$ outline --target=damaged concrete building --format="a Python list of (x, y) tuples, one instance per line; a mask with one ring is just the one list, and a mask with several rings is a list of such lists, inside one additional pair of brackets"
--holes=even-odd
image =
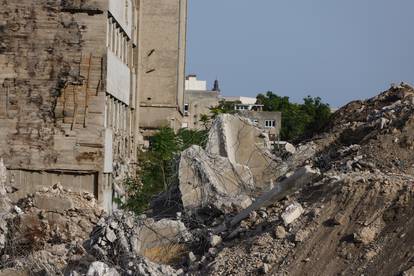
[(37, 1), (25, 0), (18, 1), (4, 0), (0, 12), (0, 155), (4, 159), (15, 190), (14, 196), (18, 198), (41, 188), (59, 182), (66, 188), (76, 191), (87, 191), (93, 193), (101, 206), (108, 210), (112, 209), (113, 196), (121, 189), (116, 189), (126, 176), (134, 172), (139, 134), (139, 99), (137, 91), (139, 0), (80, 1), (70, 0), (53, 1), (41, 0)]
[(187, 0), (141, 0), (140, 7), (139, 47), (140, 51), (139, 62), (140, 72), (139, 76), (140, 106), (140, 126), (143, 131), (144, 137), (151, 136), (155, 131), (161, 127), (170, 127), (176, 130), (181, 129), (183, 117), (184, 94), (186, 38), (187, 16)]

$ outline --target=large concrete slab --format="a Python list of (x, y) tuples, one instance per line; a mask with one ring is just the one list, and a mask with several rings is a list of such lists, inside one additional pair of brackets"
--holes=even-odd
[(193, 213), (196, 209), (210, 206), (214, 206), (224, 212), (230, 211), (234, 207), (246, 208), (245, 203), (248, 205), (250, 201), (249, 196), (254, 189), (253, 177), (250, 170), (247, 166), (232, 163), (228, 158), (209, 155), (199, 146), (193, 146), (182, 153), (179, 170), (180, 189), (184, 206), (188, 212)]
[(263, 130), (253, 125), (250, 120), (236, 115), (222, 114), (217, 118), (212, 127), (209, 134), (209, 138), (206, 149), (207, 153), (213, 155), (217, 155), (228, 158), (231, 163), (247, 166), (251, 171), (254, 178), (255, 186), (262, 189), (268, 189), (277, 174), (277, 164), (273, 158), (270, 150), (271, 146), (267, 135)]

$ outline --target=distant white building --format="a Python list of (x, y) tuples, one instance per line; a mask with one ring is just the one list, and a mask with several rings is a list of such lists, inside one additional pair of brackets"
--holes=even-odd
[(185, 84), (185, 90), (188, 91), (207, 91), (207, 81), (202, 80), (198, 80), (196, 75), (189, 75), (186, 77)]
[(221, 99), (227, 102), (241, 102), (241, 104), (246, 105), (255, 105), (257, 100), (257, 99), (252, 97), (234, 96), (222, 96)]
[(184, 102), (184, 117), (182, 127), (192, 129), (202, 129), (205, 127), (201, 121), (200, 121), (204, 114), (205, 115), (210, 116), (210, 108), (217, 106), (219, 104), (219, 100), (220, 90), (218, 80), (215, 81), (212, 89), (210, 91), (207, 87), (207, 81), (198, 80), (196, 75), (190, 75), (186, 77), (185, 85)]

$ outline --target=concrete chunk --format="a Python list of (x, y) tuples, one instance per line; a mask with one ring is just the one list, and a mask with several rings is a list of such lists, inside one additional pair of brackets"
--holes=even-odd
[(199, 208), (210, 206), (214, 206), (225, 213), (232, 210), (232, 206), (237, 206), (241, 209), (251, 202), (249, 196), (254, 189), (253, 177), (248, 167), (241, 165), (231, 163), (229, 159), (223, 157), (208, 155), (201, 147), (193, 146), (182, 153), (180, 162), (179, 173), (179, 186), (182, 196), (183, 205), (187, 212), (192, 213)]
[[(259, 209), (263, 207), (266, 207), (290, 194), (295, 192), (311, 181), (320, 174), (318, 170), (313, 170), (309, 165), (298, 170), (292, 175), (279, 183), (276, 184), (274, 188), (270, 191), (265, 193), (254, 202), (254, 203), (234, 217), (230, 224), (230, 228), (234, 226), (244, 219), (248, 217), (251, 212)], [(226, 226), (222, 226), (214, 230), (218, 232), (225, 230)], [(296, 212), (296, 207), (294, 206), (292, 210)], [(286, 215), (287, 219), (290, 217)]]
[(277, 175), (277, 165), (273, 159), (270, 149), (271, 149), (270, 142), (267, 135), (263, 135), (263, 130), (257, 127), (248, 119), (243, 117), (227, 114), (222, 114), (215, 121), (209, 133), (209, 139), (206, 148), (207, 153), (213, 155), (217, 155), (228, 158), (231, 163), (243, 165), (249, 167), (252, 173), (256, 187), (267, 190), (271, 182)]
[(45, 211), (59, 212), (63, 212), (74, 208), (74, 204), (72, 200), (69, 198), (62, 197), (58, 196), (51, 196), (43, 194), (35, 194), (34, 201), (34, 206), (40, 209), (47, 210)]
[(285, 211), (281, 216), (283, 221), (285, 225), (288, 225), (292, 223), (297, 219), (304, 213), (304, 209), (303, 208), (299, 203), (295, 202), (287, 207)]
[(155, 222), (146, 222), (142, 225), (138, 227), (134, 230), (136, 239), (135, 245), (133, 249), (135, 254), (141, 256), (146, 256), (147, 252), (151, 251), (151, 249), (156, 248), (168, 250), (171, 245), (177, 244), (181, 241), (185, 241), (191, 238), (191, 234), (190, 234), (185, 226), (182, 222), (173, 220), (165, 219)]

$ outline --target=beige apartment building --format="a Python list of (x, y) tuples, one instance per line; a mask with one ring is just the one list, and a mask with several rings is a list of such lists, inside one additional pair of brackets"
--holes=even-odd
[(186, 77), (185, 84), (184, 107), (184, 117), (182, 127), (185, 128), (200, 130), (204, 129), (204, 124), (200, 121), (203, 115), (211, 116), (211, 112), (210, 108), (215, 107), (219, 105), (219, 101), (220, 91), (218, 86), (218, 82), (216, 82), (216, 87), (208, 91), (207, 82), (202, 80), (198, 80), (196, 75), (190, 75)]
[[(101, 206), (112, 211), (114, 198), (123, 196), (122, 184), (124, 180), (135, 173), (138, 142), (141, 138), (140, 120), (144, 128), (155, 128), (167, 122), (175, 126), (175, 121), (180, 125), (183, 100), (184, 70), (186, 1), (172, 0), (73, 0), (61, 1), (3, 0), (0, 12), (0, 158), (4, 159), (11, 183), (17, 191), (12, 196), (18, 198), (46, 186), (60, 183), (65, 187), (74, 191), (87, 191), (93, 193)], [(141, 104), (143, 109), (140, 117), (139, 109)]]
[(182, 127), (184, 98), (185, 63), (186, 41), (187, 9), (187, 0), (141, 0), (140, 8), (139, 33), (139, 41), (138, 48), (140, 49), (139, 64), (140, 71), (138, 88), (140, 92), (140, 126), (143, 131), (144, 136), (150, 135), (153, 131), (162, 127), (167, 126), (177, 130)]

